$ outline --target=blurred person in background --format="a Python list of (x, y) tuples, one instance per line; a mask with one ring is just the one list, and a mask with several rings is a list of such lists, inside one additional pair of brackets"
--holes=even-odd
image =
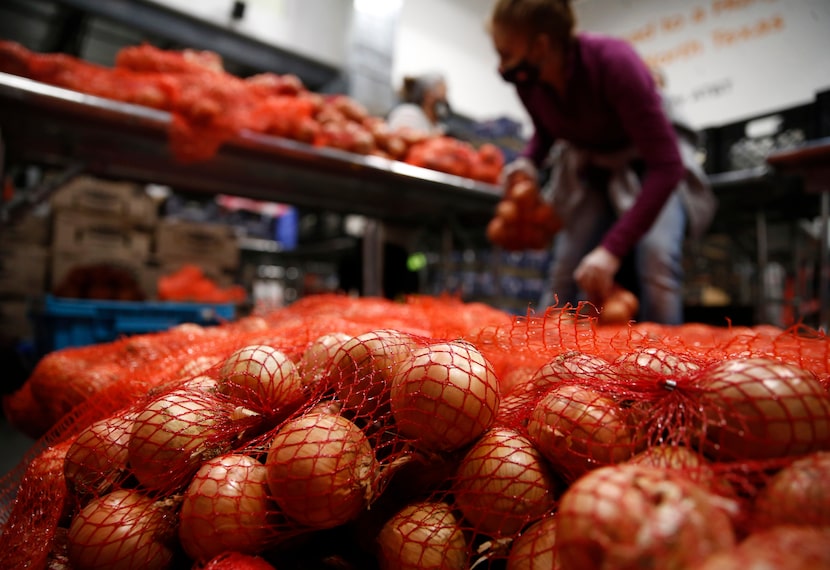
[(541, 308), (587, 300), (600, 307), (618, 281), (639, 295), (639, 320), (670, 324), (683, 323), (682, 263), (683, 245), (687, 227), (697, 235), (707, 227), (713, 213), (711, 191), (690, 156), (680, 150), (678, 140), (651, 71), (631, 46), (621, 39), (575, 31), (575, 17), (569, 0), (496, 0), (489, 22), (489, 31), (499, 58), (499, 74), (514, 86), (533, 122), (534, 132), (520, 158), (505, 168), (505, 177), (519, 169), (538, 179), (538, 169), (547, 163), (552, 169), (544, 192), (564, 224), (555, 237), (547, 291), (540, 301)]
[(447, 83), (445, 77), (439, 73), (434, 72), (416, 76), (408, 76), (404, 78), (399, 93), (401, 103), (391, 110), (387, 118), (388, 126), (393, 130), (407, 128), (430, 135), (440, 135), (445, 133), (445, 123), (450, 116), (451, 112), (447, 97)]

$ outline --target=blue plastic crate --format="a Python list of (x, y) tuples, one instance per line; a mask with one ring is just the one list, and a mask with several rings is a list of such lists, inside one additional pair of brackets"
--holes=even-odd
[(206, 304), (182, 302), (140, 302), (59, 298), (48, 295), (41, 306), (33, 311), (37, 349), (41, 354), (62, 348), (82, 346), (113, 341), (125, 336), (162, 331), (183, 323), (193, 323), (201, 325), (213, 325), (234, 319), (236, 306), (232, 304)]

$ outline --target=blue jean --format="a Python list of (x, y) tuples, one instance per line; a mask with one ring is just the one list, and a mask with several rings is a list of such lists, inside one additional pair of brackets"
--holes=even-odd
[[(639, 293), (640, 307), (637, 321), (666, 324), (681, 324), (683, 320), (683, 272), (682, 259), (687, 217), (680, 194), (676, 191), (669, 199), (653, 225), (636, 246), (633, 259)], [(612, 205), (605, 192), (594, 189), (586, 192), (581, 204), (567, 220), (555, 239), (546, 287), (539, 304), (540, 310), (555, 304), (558, 298), (558, 307), (568, 303), (575, 305), (587, 296), (577, 286), (573, 273), (584, 256), (599, 245), (603, 236), (617, 218)]]

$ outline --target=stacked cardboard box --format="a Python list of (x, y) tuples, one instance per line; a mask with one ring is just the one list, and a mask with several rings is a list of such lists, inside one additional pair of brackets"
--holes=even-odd
[(154, 270), (157, 276), (167, 275), (175, 272), (185, 264), (191, 264), (200, 267), (205, 275), (222, 288), (234, 284), (240, 261), (240, 251), (237, 234), (230, 225), (214, 223), (200, 223), (171, 219), (162, 219), (155, 231)]
[[(94, 266), (115, 268), (133, 276), (140, 292), (146, 297), (152, 294), (145, 290), (145, 269), (150, 257), (153, 232), (157, 222), (157, 205), (140, 185), (126, 182), (115, 182), (82, 176), (74, 179), (54, 193), (51, 202), (53, 215), (52, 234), (52, 260), (50, 276), (51, 290), (66, 289), (67, 281), (73, 274), (73, 270)], [(102, 284), (100, 293), (93, 296), (104, 298), (119, 298), (117, 291), (108, 296)]]
[(32, 335), (32, 328), (29, 316), (30, 303), (34, 297), (38, 296), (45, 290), (49, 254), (47, 246), (49, 234), (49, 221), (44, 212), (36, 211), (18, 222), (0, 227), (0, 338), (16, 340), (30, 339)]

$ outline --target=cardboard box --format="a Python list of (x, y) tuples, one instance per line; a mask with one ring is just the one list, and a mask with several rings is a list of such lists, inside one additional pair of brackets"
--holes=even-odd
[(53, 232), (52, 249), (55, 254), (69, 254), (90, 256), (98, 258), (109, 257), (116, 259), (129, 259), (143, 262), (149, 257), (151, 242), (151, 234), (131, 228), (122, 221), (107, 215), (83, 213), (75, 211), (60, 211), (55, 214), (53, 222)]
[[(144, 261), (125, 256), (121, 257), (104, 253), (92, 253), (87, 254), (81, 253), (53, 253), (50, 272), (50, 290), (54, 291), (75, 268), (96, 265), (107, 265), (123, 269), (134, 276), (139, 285), (143, 287), (142, 273)], [(149, 293), (144, 291), (145, 295), (149, 297)]]
[(94, 213), (108, 216), (112, 219), (120, 219), (133, 226), (148, 229), (154, 227), (158, 220), (157, 203), (147, 194), (142, 186), (133, 183), (108, 181), (88, 176), (78, 176), (54, 192), (51, 201), (52, 209), (57, 212), (65, 210)]
[(5, 224), (0, 227), (0, 246), (6, 246), (10, 244), (26, 244), (42, 246), (47, 246), (49, 243), (51, 224), (51, 219), (49, 215), (42, 214), (40, 215), (27, 215), (22, 219), (11, 224)]
[(29, 340), (33, 339), (34, 333), (34, 328), (31, 320), (29, 316), (29, 302), (23, 299), (4, 299), (0, 301), (0, 338), (4, 339), (23, 340)]
[(237, 237), (232, 227), (221, 224), (201, 224), (171, 220), (164, 220), (157, 226), (155, 245), (155, 258), (162, 265), (190, 263), (205, 267), (215, 267), (232, 271), (238, 267), (240, 259), (240, 251)]
[(17, 296), (24, 297), (34, 295), (39, 295), (45, 292), (49, 253), (46, 247), (38, 245), (9, 243), (3, 242), (0, 246), (0, 296)]

